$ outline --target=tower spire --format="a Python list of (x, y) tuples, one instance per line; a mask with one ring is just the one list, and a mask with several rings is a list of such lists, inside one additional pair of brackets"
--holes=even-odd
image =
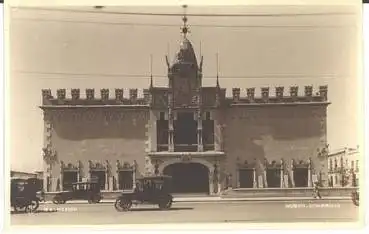
[(183, 33), (184, 38), (186, 38), (186, 36), (189, 31), (187, 23), (188, 17), (187, 19), (187, 15), (186, 8), (187, 10), (187, 5), (184, 5), (182, 6), (184, 11), (182, 19), (183, 21), (183, 25), (181, 29), (182, 31), (182, 35)]
[(218, 89), (220, 87), (219, 82), (219, 57), (217, 52), (216, 55), (216, 67), (217, 71), (216, 80), (216, 85)]
[(150, 54), (150, 88), (153, 88), (153, 77), (152, 72), (153, 60), (153, 56), (154, 55)]

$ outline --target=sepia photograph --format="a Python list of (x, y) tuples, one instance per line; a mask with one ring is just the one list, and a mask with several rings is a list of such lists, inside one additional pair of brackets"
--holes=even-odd
[(8, 7), (8, 119), (7, 155), (9, 192), (6, 198), (10, 226), (53, 226), (89, 225), (222, 223), (255, 224), (323, 223), (332, 227), (339, 224), (352, 224), (358, 226), (363, 215), (359, 197), (363, 182), (363, 152), (361, 104), (362, 61), (361, 54), (361, 1), (344, 4), (294, 5), (292, 0), (290, 5), (193, 5), (189, 4), (165, 5), (28, 6), (14, 5)]

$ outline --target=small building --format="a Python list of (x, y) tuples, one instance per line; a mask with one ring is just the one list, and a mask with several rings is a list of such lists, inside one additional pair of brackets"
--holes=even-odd
[(359, 182), (359, 147), (355, 148), (345, 148), (336, 150), (328, 154), (328, 171), (329, 179), (328, 184), (332, 187), (353, 187), (358, 186)]

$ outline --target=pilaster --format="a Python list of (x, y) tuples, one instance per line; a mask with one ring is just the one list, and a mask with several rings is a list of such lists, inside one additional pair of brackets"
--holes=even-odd
[(253, 188), (257, 188), (257, 183), (256, 174), (256, 170), (254, 166), (253, 171)]
[(202, 113), (200, 107), (198, 111), (197, 112), (197, 116), (196, 114), (198, 128), (197, 129), (197, 139), (198, 147), (198, 151), (201, 152), (203, 151), (203, 144), (202, 137), (203, 133), (202, 120)]
[(312, 181), (311, 165), (311, 161), (309, 158), (308, 163), (308, 187), (312, 187), (313, 186)]
[(283, 188), (284, 186), (283, 187), (284, 183), (284, 173), (283, 160), (281, 160), (280, 176), (280, 188)]

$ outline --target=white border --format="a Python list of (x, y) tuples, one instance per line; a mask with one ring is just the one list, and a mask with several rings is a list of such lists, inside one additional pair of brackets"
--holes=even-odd
[[(364, 47), (365, 58), (364, 59), (364, 64), (368, 66), (364, 67), (365, 73), (365, 77), (363, 81), (364, 85), (363, 89), (365, 97), (365, 116), (368, 116), (368, 109), (367, 105), (368, 101), (369, 79), (369, 47), (368, 43), (369, 37), (369, 7), (367, 3), (363, 10), (364, 24), (364, 37), (367, 43)], [(0, 71), (2, 71), (0, 75), (1, 80), (0, 85), (0, 89), (4, 90), (0, 96), (0, 114), (1, 118), (0, 125), (1, 130), (4, 130), (4, 123), (3, 114), (5, 114), (4, 109), (4, 94), (6, 91), (4, 88), (4, 65), (3, 56), (0, 56)], [(296, 5), (313, 4), (327, 4), (326, 1), (321, 0), (297, 1), (283, 1), (269, 0), (268, 3), (275, 2), (275, 4), (292, 4)], [(81, 1), (54, 0), (51, 5), (60, 4), (81, 5), (99, 5), (99, 1)], [(11, 2), (11, 5), (36, 5), (40, 4), (44, 5), (48, 4), (49, 5), (51, 1), (40, 0), (36, 1), (24, 1), (18, 0)], [(161, 1), (159, 4), (156, 0), (154, 5), (163, 5), (165, 4), (178, 5), (186, 3), (193, 5), (194, 1)], [(265, 0), (249, 0), (247, 1), (232, 1), (232, 4), (250, 4), (252, 5), (265, 3)], [(4, 185), (4, 157), (1, 157), (0, 164), (1, 171), (0, 176), (1, 185)], [(352, 230), (335, 230), (331, 233), (368, 233), (363, 230), (356, 231)], [(349, 4), (355, 4), (355, 0), (335, 0), (334, 3), (329, 2), (329, 4), (340, 4), (344, 3)], [(146, 3), (135, 1), (119, 1), (119, 4), (141, 5)], [(4, 35), (4, 31), (0, 30), (0, 50), (4, 55), (3, 41)], [(280, 230), (274, 232), (287, 233), (306, 233), (312, 231), (304, 231)], [(0, 10), (0, 25), (4, 27), (3, 20), (3, 8), (1, 5)], [(1, 152), (4, 152), (4, 141), (3, 134), (1, 134), (0, 145)], [(4, 190), (2, 190), (0, 197), (1, 203), (0, 204), (1, 209), (4, 210), (4, 199), (1, 199), (4, 195)], [(157, 226), (152, 230), (148, 230), (145, 226), (146, 231), (150, 233), (163, 233), (163, 231), (158, 231)], [(215, 5), (224, 5), (225, 1), (214, 0), (210, 2)], [(365, 124), (365, 136), (368, 137), (368, 127), (367, 118), (364, 118)], [(70, 229), (61, 228), (61, 229), (51, 231), (54, 232), (70, 232)], [(40, 233), (44, 232), (51, 233), (49, 229), (41, 228), (43, 229), (36, 230)], [(125, 230), (125, 233), (138, 233), (141, 231), (135, 230)], [(176, 225), (178, 229), (185, 228), (189, 228), (189, 225)], [(364, 153), (367, 158), (367, 145), (365, 140)], [(266, 230), (264, 231), (257, 231), (257, 233), (270, 233), (271, 230)], [(314, 230), (314, 233), (325, 233), (328, 231), (322, 231)], [(206, 229), (210, 229), (215, 228), (211, 225), (207, 225)], [(368, 188), (368, 180), (365, 180), (365, 188)], [(367, 169), (368, 160), (363, 160)], [(248, 233), (255, 233), (255, 230), (247, 230)], [(106, 5), (110, 5), (113, 1), (106, 1), (109, 3), (103, 3)], [(223, 232), (227, 230), (229, 232), (228, 228), (218, 230)], [(204, 2), (196, 1), (196, 4), (204, 4)], [(245, 233), (246, 231), (240, 231), (240, 230), (234, 233)], [(28, 230), (24, 229), (18, 230), (16, 231), (28, 231), (29, 227), (27, 227)], [(173, 233), (180, 233), (182, 232), (173, 230)], [(93, 228), (96, 230), (103, 229), (105, 228)], [(73, 229), (79, 232), (82, 230), (80, 229)], [(368, 173), (365, 169), (365, 175)], [(3, 221), (3, 215), (0, 219)], [(200, 227), (195, 229), (200, 230)]]

